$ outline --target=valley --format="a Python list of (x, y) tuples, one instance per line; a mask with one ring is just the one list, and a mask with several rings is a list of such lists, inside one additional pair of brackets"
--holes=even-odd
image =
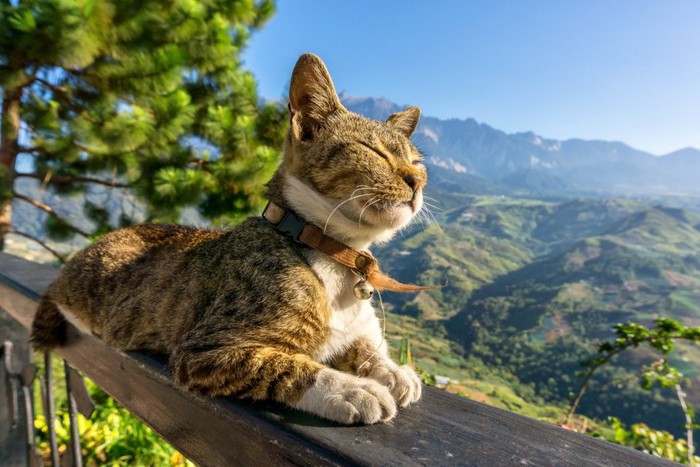
[[(440, 229), (434, 224), (404, 234), (378, 253), (386, 269), (403, 280), (430, 285), (448, 283), (444, 287), (412, 296), (394, 294), (385, 300), (393, 305), (392, 312), (414, 318), (422, 327), (453, 342), (449, 348), (460, 362), (462, 380), (483, 380), (484, 373), (492, 375), (529, 403), (564, 407), (580, 382), (576, 374), (582, 367), (578, 364), (592, 355), (599, 341), (612, 337), (612, 325), (630, 320), (647, 325), (656, 317), (667, 316), (692, 326), (700, 325), (700, 216), (680, 209), (627, 200), (576, 199), (558, 201), (477, 195), (463, 198), (463, 206), (449, 208), (436, 216)], [(579, 412), (601, 420), (613, 414), (627, 423), (644, 422), (679, 434), (682, 420), (672, 393), (650, 392), (638, 388), (639, 367), (660, 358), (646, 350), (637, 349), (619, 357), (606, 371), (601, 373), (584, 398)], [(697, 382), (689, 391), (691, 401), (700, 401), (698, 370), (700, 363), (700, 352), (695, 346), (681, 345), (671, 361)], [(440, 200), (439, 188), (429, 196)], [(447, 361), (446, 352), (439, 352)]]

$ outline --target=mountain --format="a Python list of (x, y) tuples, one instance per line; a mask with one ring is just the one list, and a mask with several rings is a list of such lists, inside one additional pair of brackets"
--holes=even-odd
[[(463, 197), (463, 204), (437, 215), (442, 229), (432, 226), (405, 234), (377, 253), (385, 269), (401, 279), (418, 283), (447, 285), (415, 296), (386, 296), (394, 312), (420, 319), (427, 328), (441, 329), (462, 348), (464, 358), (517, 378), (516, 392), (531, 403), (566, 404), (580, 382), (575, 373), (581, 369), (579, 362), (591, 356), (598, 341), (611, 337), (612, 325), (629, 320), (650, 325), (654, 317), (667, 316), (693, 326), (700, 325), (700, 216), (684, 210), (629, 200), (579, 199), (558, 201), (492, 196)], [(645, 349), (637, 349), (618, 359), (595, 379), (581, 405), (580, 412), (601, 419), (614, 414), (629, 423), (642, 422), (680, 434), (683, 417), (671, 392), (655, 391), (650, 393), (638, 388), (638, 369), (660, 357)], [(700, 350), (693, 346), (680, 345), (671, 361), (695, 382), (688, 391), (692, 401), (700, 400)]]
[[(661, 194), (700, 194), (700, 150), (688, 148), (660, 157), (633, 148), (620, 142), (574, 139), (562, 141), (546, 138), (531, 132), (508, 134), (472, 119), (456, 119), (442, 120), (428, 116), (421, 119), (413, 139), (416, 145), (426, 156), (430, 166), (448, 169), (456, 174), (478, 176), (530, 194), (545, 194), (549, 193), (638, 195)], [(382, 98), (359, 98), (340, 95), (343, 102), (349, 110), (372, 118), (385, 119), (392, 113), (400, 111), (403, 107)]]

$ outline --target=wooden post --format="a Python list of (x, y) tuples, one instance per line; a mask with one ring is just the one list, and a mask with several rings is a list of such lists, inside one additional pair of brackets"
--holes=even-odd
[[(0, 464), (4, 467), (25, 467), (31, 463), (28, 453), (30, 442), (27, 435), (30, 421), (28, 421), (21, 381), (17, 376), (25, 366), (31, 363), (31, 350), (28, 344), (28, 332), (23, 326), (8, 315), (4, 310), (0, 309), (0, 372)], [(16, 375), (8, 375), (7, 363), (11, 373)], [(7, 342), (12, 345), (3, 345)]]

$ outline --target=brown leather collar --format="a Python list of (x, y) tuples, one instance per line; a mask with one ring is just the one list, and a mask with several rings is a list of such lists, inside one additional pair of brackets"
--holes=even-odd
[(277, 229), (293, 238), (296, 242), (306, 245), (327, 255), (336, 261), (348, 267), (370, 283), (377, 290), (386, 290), (400, 292), (416, 292), (435, 288), (402, 283), (395, 280), (380, 271), (378, 261), (368, 252), (356, 250), (333, 238), (324, 234), (320, 228), (307, 222), (300, 218), (292, 211), (283, 208), (273, 202), (269, 202), (263, 212), (263, 217), (271, 223)]

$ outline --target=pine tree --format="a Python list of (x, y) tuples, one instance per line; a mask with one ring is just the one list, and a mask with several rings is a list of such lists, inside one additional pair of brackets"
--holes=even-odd
[[(120, 225), (128, 225), (136, 220), (123, 212), (118, 220), (107, 209), (85, 196), (84, 213), (92, 221), (87, 228), (71, 223), (52, 206), (17, 190), (15, 181), (23, 177), (36, 179), (53, 192), (65, 195), (85, 193), (92, 186), (121, 190), (138, 199), (145, 208), (145, 221), (177, 221), (183, 206), (196, 206), (204, 216), (222, 223), (234, 221), (260, 206), (262, 186), (275, 168), (286, 124), (282, 111), (275, 105), (260, 106), (253, 76), (241, 67), (240, 55), (251, 33), (262, 26), (275, 10), (272, 0), (18, 0), (0, 0), (0, 85), (2, 89), (2, 123), (0, 135), (0, 247), (8, 233), (32, 236), (11, 226), (12, 201), (29, 203), (48, 214), (46, 228), (51, 237), (93, 236)], [(29, 160), (18, 168), (18, 160)]]

